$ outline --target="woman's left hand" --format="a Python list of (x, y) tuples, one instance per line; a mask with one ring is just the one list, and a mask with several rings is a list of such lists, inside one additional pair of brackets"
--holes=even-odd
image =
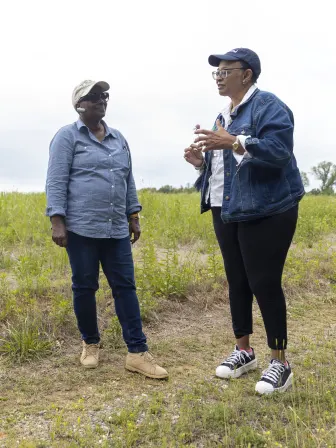
[(201, 129), (196, 130), (194, 133), (200, 135), (195, 139), (195, 143), (201, 143), (203, 153), (204, 152), (216, 149), (232, 149), (232, 145), (235, 141), (236, 137), (228, 133), (222, 126), (218, 119), (216, 122), (217, 127), (217, 131), (212, 131)]
[[(139, 240), (141, 233), (139, 218), (140, 217), (130, 217), (129, 220), (129, 232), (132, 244)], [(132, 237), (133, 235), (133, 239)]]

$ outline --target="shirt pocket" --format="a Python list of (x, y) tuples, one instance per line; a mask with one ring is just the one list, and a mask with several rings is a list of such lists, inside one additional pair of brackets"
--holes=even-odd
[(124, 172), (128, 172), (130, 169), (130, 155), (128, 149), (126, 145), (124, 145), (117, 151), (116, 151), (113, 157), (113, 164), (115, 169), (120, 170)]
[(99, 159), (98, 148), (93, 145), (77, 144), (75, 148), (74, 157), (72, 167), (75, 169), (96, 169), (98, 165)]

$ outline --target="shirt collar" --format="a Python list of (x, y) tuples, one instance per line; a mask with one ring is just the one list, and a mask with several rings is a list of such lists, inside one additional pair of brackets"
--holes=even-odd
[(223, 116), (224, 115), (231, 114), (237, 111), (238, 107), (239, 107), (244, 103), (248, 101), (248, 100), (252, 95), (258, 88), (256, 84), (253, 84), (246, 93), (243, 98), (241, 102), (232, 110), (231, 111), (232, 106), (232, 102), (230, 101), (221, 112)]
[[(101, 120), (101, 121), (105, 128), (106, 133), (105, 137), (108, 137), (106, 136), (110, 135), (114, 138), (117, 138), (116, 134), (112, 131), (110, 129), (105, 122), (106, 121)], [(78, 119), (76, 123), (78, 130), (85, 128), (89, 130), (87, 131), (90, 131), (88, 127), (87, 127), (81, 119)]]

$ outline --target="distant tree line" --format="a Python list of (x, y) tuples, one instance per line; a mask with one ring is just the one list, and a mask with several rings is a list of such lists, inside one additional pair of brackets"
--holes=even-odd
[(144, 188), (140, 190), (142, 191), (151, 192), (155, 193), (156, 192), (171, 194), (169, 193), (192, 193), (196, 191), (195, 187), (191, 184), (187, 183), (185, 187), (181, 186), (177, 188), (170, 185), (165, 185), (159, 188), (160, 189), (152, 188)]
[[(312, 166), (310, 174), (316, 178), (320, 182), (320, 186), (309, 191), (308, 193), (314, 195), (334, 195), (336, 186), (336, 165), (331, 162), (324, 161), (313, 167)], [(140, 190), (143, 191), (156, 193), (155, 192), (165, 193), (167, 194), (174, 193), (192, 193), (196, 191), (193, 185), (187, 182), (186, 186), (174, 187), (170, 185), (165, 185), (159, 188), (144, 188)], [(310, 184), (309, 175), (305, 172), (301, 171), (300, 173), (305, 188), (307, 189)]]
[[(318, 164), (318, 165), (311, 168), (311, 174), (320, 182), (320, 186), (309, 191), (309, 194), (316, 195), (335, 195), (336, 179), (336, 165), (331, 162), (323, 161)], [(310, 184), (309, 175), (305, 172), (301, 172), (301, 177), (305, 188), (308, 188)]]

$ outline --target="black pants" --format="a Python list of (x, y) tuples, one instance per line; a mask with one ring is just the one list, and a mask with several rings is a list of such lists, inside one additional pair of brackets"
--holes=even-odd
[(256, 298), (265, 324), (269, 348), (277, 350), (285, 349), (287, 345), (286, 303), (281, 283), (284, 264), (296, 227), (298, 215), (298, 204), (296, 206), (283, 213), (251, 221), (234, 223), (223, 223), (220, 216), (220, 207), (212, 207), (213, 222), (216, 235), (222, 254), (229, 287), (229, 295), (233, 329), (236, 339), (253, 333), (252, 322), (252, 308), (253, 294)]

